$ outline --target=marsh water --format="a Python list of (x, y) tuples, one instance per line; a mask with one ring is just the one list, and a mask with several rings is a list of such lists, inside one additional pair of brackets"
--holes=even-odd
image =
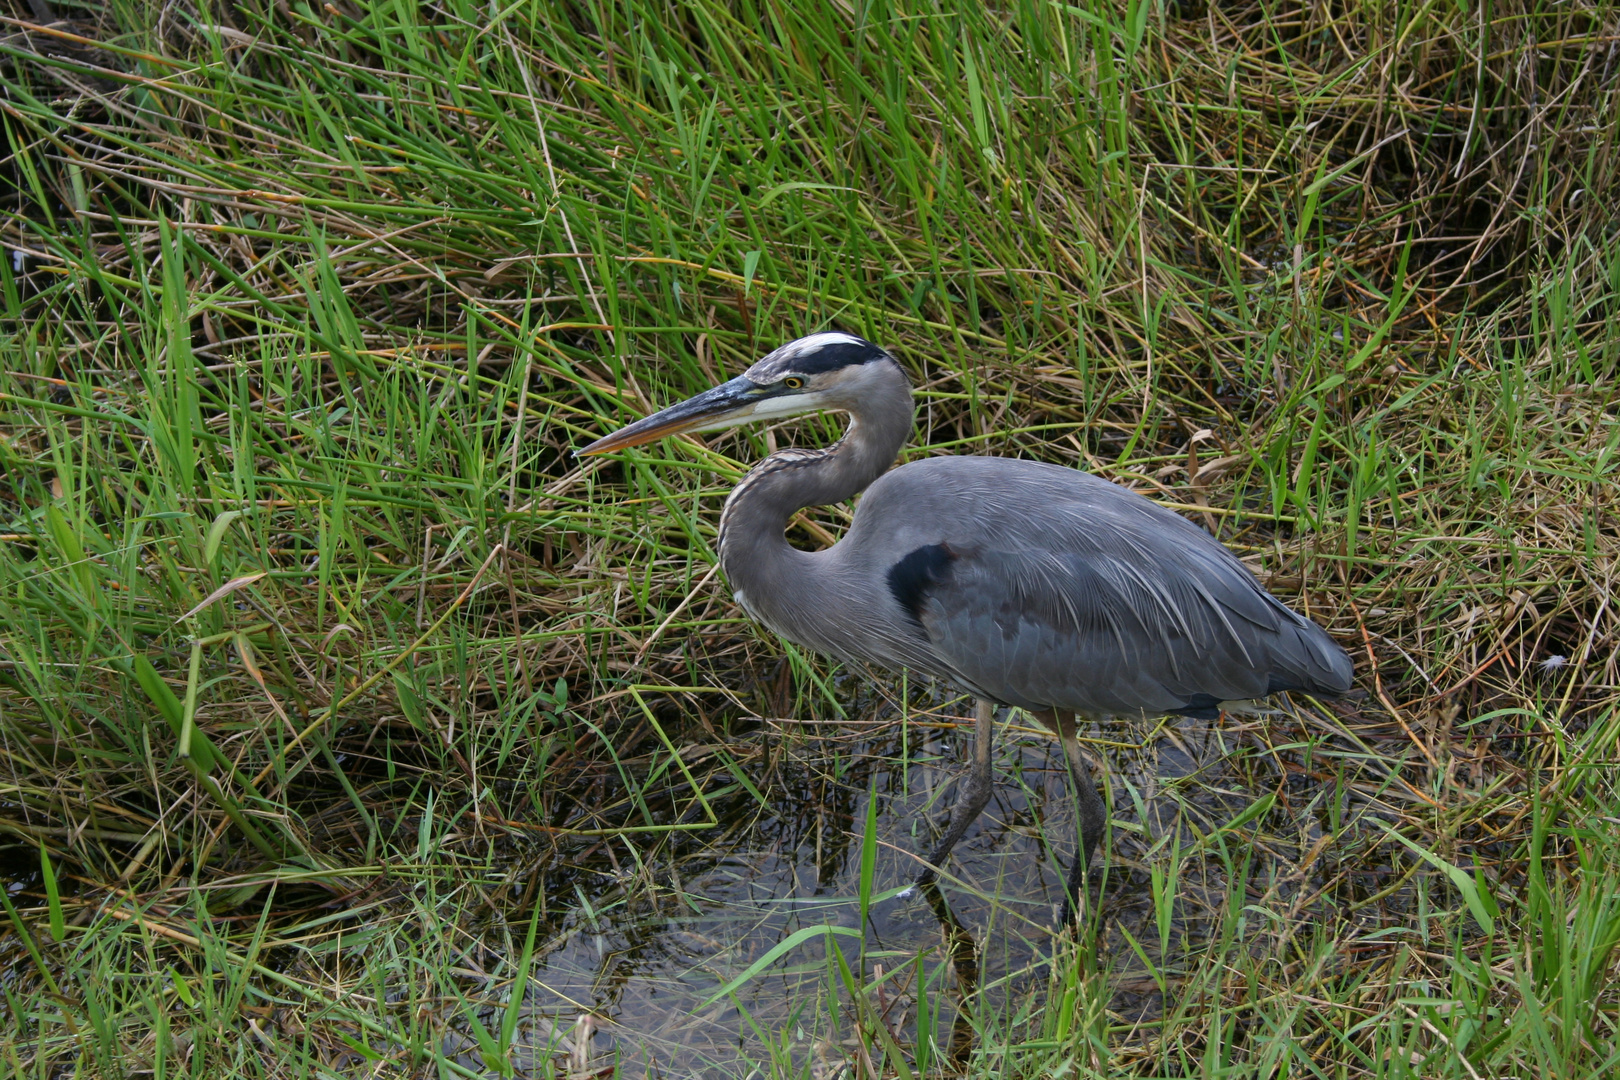
[[(713, 828), (676, 834), (650, 854), (606, 837), (536, 871), (542, 902), (554, 906), (531, 972), (512, 1060), (524, 1074), (552, 1069), (586, 1075), (723, 1076), (770, 1075), (769, 1061), (828, 1077), (875, 1050), (854, 1030), (851, 992), (857, 988), (868, 1024), (881, 1022), (912, 1061), (950, 1072), (977, 1051), (976, 1027), (989, 1018), (1039, 1036), (1064, 871), (1076, 847), (1076, 820), (1060, 746), (1018, 713), (998, 716), (997, 796), (958, 847), (936, 897), (901, 894), (949, 812), (969, 749), (968, 730), (876, 718), (810, 727), (767, 721), (723, 747), (734, 768), (708, 774), (717, 786), (729, 776), (750, 777), (756, 794), (732, 790)], [(1090, 889), (1097, 949), (1108, 954), (1115, 1012), (1148, 1020), (1162, 1010), (1161, 987), (1130, 951), (1139, 946), (1158, 964), (1159, 926), (1141, 855), (1172, 838), (1209, 834), (1259, 797), (1230, 766), (1230, 752), (1244, 738), (1242, 725), (1171, 719), (1096, 731), (1089, 752), (1106, 761), (1113, 826)], [(1202, 936), (1225, 889), (1217, 862), (1205, 858), (1178, 879), (1173, 938), (1183, 948)], [(457, 1027), (444, 1048), (470, 1068), (484, 1072), (472, 1034)], [(860, 920), (863, 848), (873, 850), (868, 919)]]

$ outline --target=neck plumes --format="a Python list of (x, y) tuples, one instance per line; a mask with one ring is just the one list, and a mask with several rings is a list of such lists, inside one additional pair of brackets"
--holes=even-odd
[(801, 553), (788, 544), (783, 534), (792, 515), (803, 508), (841, 502), (864, 489), (893, 463), (913, 424), (913, 410), (909, 386), (901, 369), (890, 360), (866, 365), (874, 370), (858, 394), (827, 403), (827, 408), (848, 411), (851, 419), (843, 439), (828, 449), (789, 448), (777, 451), (755, 466), (731, 493), (722, 512), (719, 543), (722, 566), (735, 589), (757, 595), (756, 583), (769, 586), (764, 578)]

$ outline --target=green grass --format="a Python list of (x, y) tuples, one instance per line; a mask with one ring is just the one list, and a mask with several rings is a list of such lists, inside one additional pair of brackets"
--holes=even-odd
[[(731, 603), (711, 543), (724, 492), (770, 444), (834, 438), (835, 418), (577, 463), (573, 446), (717, 381), (788, 338), (834, 324), (890, 346), (920, 386), (917, 454), (990, 453), (1062, 461), (1132, 486), (1204, 523), (1353, 652), (1366, 700), (1223, 722), (1185, 769), (1189, 731), (1162, 723), (1094, 733), (1116, 814), (1103, 912), (1056, 950), (1018, 894), (1047, 852), (994, 888), (968, 882), (988, 958), (976, 989), (933, 940), (776, 956), (730, 1004), (696, 1008), (776, 943), (767, 935), (689, 965), (681, 1039), (732, 1024), (705, 1066), (717, 1074), (984, 1075), (1599, 1077), (1617, 1069), (1616, 556), (1620, 270), (1613, 4), (1012, 3), (1005, 6), (404, 2), (151, 4), (118, 0), (0, 26), (0, 213), (0, 864), (9, 892), (0, 941), (6, 1065), (18, 1075), (556, 1075), (614, 1066), (570, 1025), (622, 991), (577, 1002), (535, 974), (563, 944), (664, 934), (703, 900), (685, 886), (774, 828), (815, 846), (848, 903), (824, 923), (848, 930), (904, 873), (942, 796), (913, 789), (951, 699), (896, 676), (875, 688), (761, 633)], [(808, 545), (839, 535), (849, 507), (809, 512), (791, 535)], [(1044, 825), (1044, 791), (1018, 753), (1001, 771)]]

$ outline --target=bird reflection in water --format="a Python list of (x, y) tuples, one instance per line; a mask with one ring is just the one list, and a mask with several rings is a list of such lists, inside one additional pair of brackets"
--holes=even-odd
[(936, 881), (930, 880), (919, 889), (940, 924), (946, 953), (950, 960), (959, 996), (958, 1013), (953, 1023), (950, 1043), (946, 1053), (949, 1071), (956, 1073), (964, 1071), (974, 1046), (975, 1035), (968, 1004), (979, 988), (979, 968), (976, 944), (972, 935), (955, 916)]

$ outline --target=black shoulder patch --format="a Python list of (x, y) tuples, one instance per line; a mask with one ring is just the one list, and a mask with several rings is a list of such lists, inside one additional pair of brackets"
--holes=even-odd
[(1213, 720), (1218, 719), (1220, 712), (1220, 699), (1208, 694), (1195, 694), (1190, 697), (1183, 707), (1169, 711), (1173, 715), (1179, 715), (1195, 719), (1206, 720)]
[(887, 354), (878, 346), (860, 339), (849, 341), (832, 342), (813, 348), (793, 357), (792, 370), (809, 375), (825, 373), (854, 365), (860, 365), (875, 360), (886, 358)]
[(920, 624), (922, 608), (928, 587), (943, 583), (949, 579), (950, 565), (955, 556), (945, 544), (935, 544), (917, 548), (892, 565), (887, 574), (887, 584), (896, 601)]

